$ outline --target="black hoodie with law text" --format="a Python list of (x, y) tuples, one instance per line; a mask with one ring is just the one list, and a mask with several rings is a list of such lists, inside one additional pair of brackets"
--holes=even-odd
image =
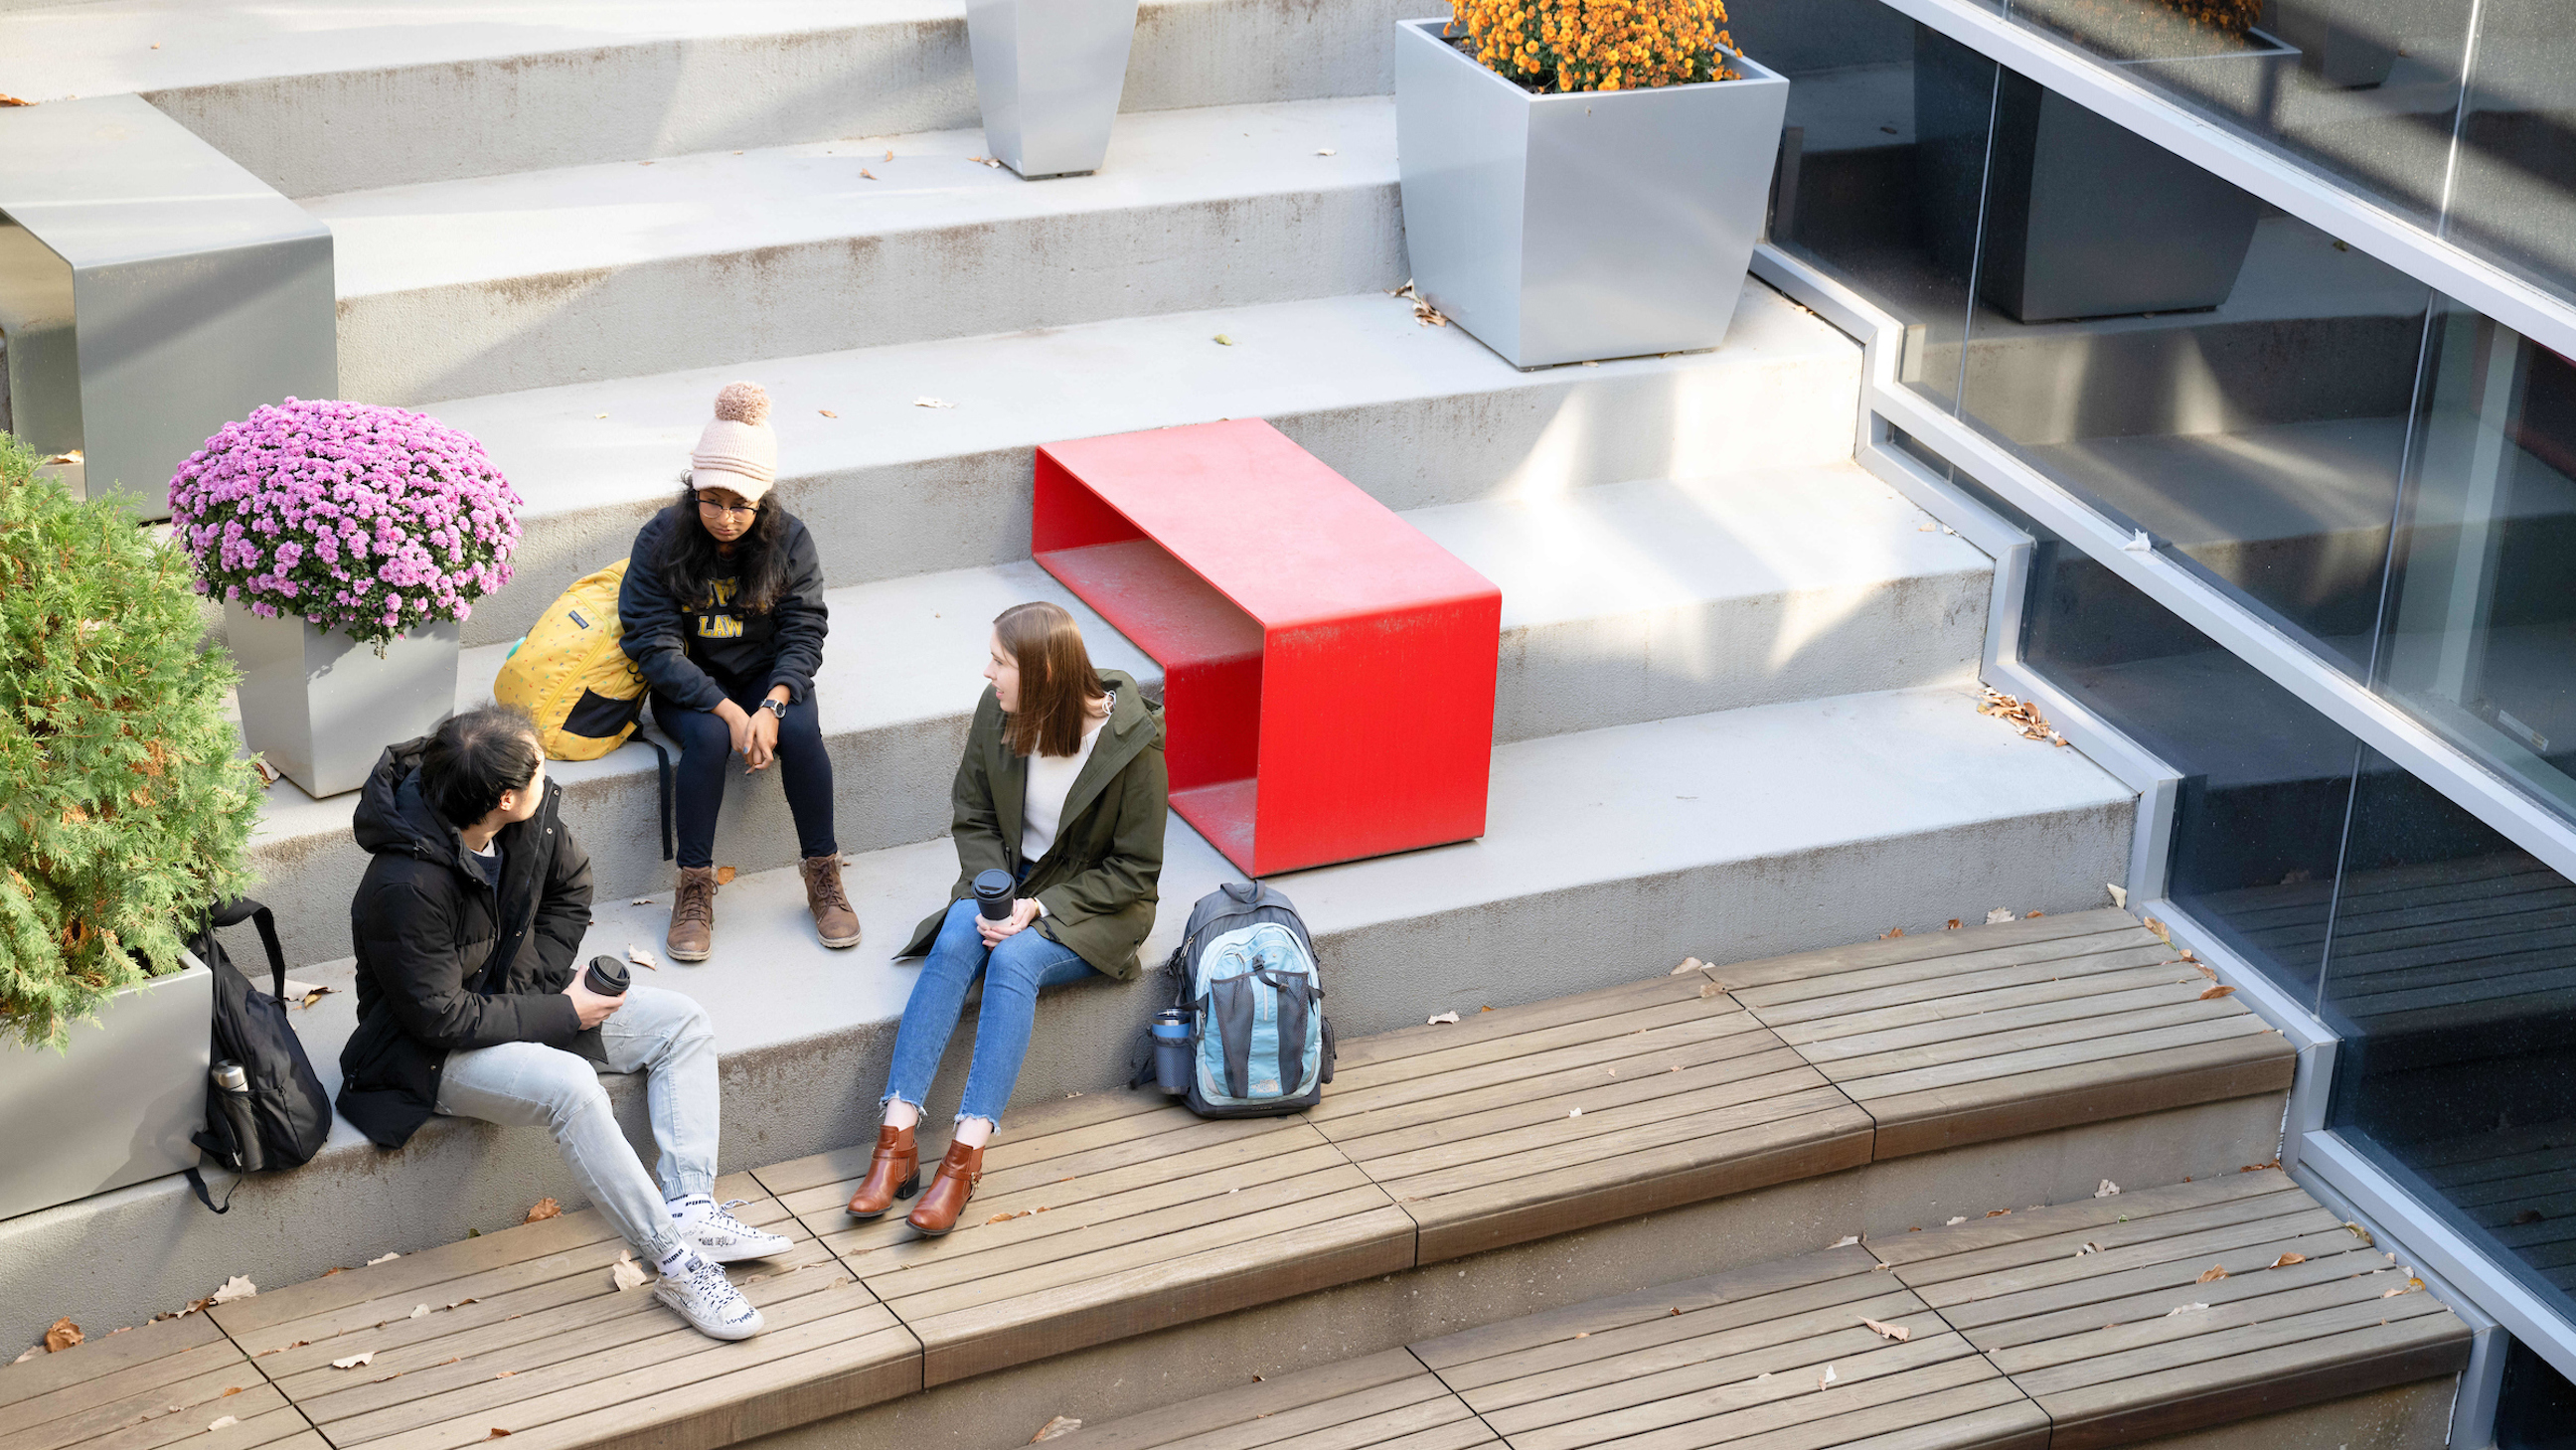
[(388, 747), (366, 781), (353, 818), (353, 835), (371, 859), (351, 904), (358, 1025), (341, 1053), (340, 1112), (382, 1148), (400, 1147), (434, 1113), (440, 1075), (449, 1052), (523, 1041), (552, 1045), (599, 1060), (596, 1029), (582, 1030), (566, 988), (590, 917), (592, 887), (589, 860), (560, 817), (560, 788), (548, 781), (538, 813), (497, 833), (498, 867), (469, 850), (425, 798), (418, 777), (426, 737)]

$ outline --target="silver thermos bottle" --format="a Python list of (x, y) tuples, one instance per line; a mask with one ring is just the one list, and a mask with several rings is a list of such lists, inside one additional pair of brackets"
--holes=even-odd
[(264, 1166), (264, 1155), (255, 1121), (246, 1071), (240, 1063), (224, 1059), (213, 1066), (211, 1076), (219, 1107), (230, 1129), (237, 1151), (237, 1160), (227, 1166), (244, 1173), (260, 1171)]

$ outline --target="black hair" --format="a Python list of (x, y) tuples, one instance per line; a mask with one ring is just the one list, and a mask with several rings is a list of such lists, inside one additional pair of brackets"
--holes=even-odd
[(492, 705), (455, 713), (440, 723), (422, 754), (419, 769), (424, 797), (446, 822), (460, 829), (476, 824), (497, 807), (504, 792), (524, 790), (536, 774), (543, 756), (536, 725), (528, 715), (511, 707)]
[(730, 555), (719, 553), (720, 543), (700, 522), (696, 488), (685, 478), (662, 538), (658, 570), (665, 592), (684, 608), (704, 608), (711, 602), (711, 581), (727, 576), (739, 579), (733, 604), (749, 613), (768, 613), (789, 590), (789, 558), (785, 544), (786, 514), (773, 494), (761, 502), (753, 525), (732, 546)]

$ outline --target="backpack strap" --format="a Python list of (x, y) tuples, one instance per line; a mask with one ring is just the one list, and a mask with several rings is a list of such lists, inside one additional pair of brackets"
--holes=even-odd
[(662, 860), (669, 861), (675, 859), (675, 844), (673, 790), (674, 777), (672, 760), (666, 748), (639, 728), (633, 738), (647, 745), (657, 755), (659, 780), (658, 789), (658, 814), (662, 848)]
[(243, 1178), (238, 1176), (226, 1195), (224, 1203), (220, 1206), (215, 1203), (198, 1167), (192, 1165), (183, 1171), (194, 1193), (208, 1209), (219, 1215), (228, 1213), (231, 1199), (238, 1190)]
[(273, 996), (282, 1003), (285, 998), (286, 966), (271, 909), (252, 899), (237, 898), (212, 906), (207, 917), (209, 933), (215, 928), (234, 925), (246, 919), (252, 921), (261, 940), (271, 968), (274, 985)]

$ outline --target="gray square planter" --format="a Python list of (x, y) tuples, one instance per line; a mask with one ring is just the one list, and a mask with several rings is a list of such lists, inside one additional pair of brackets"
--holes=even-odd
[(966, 9), (972, 58), (986, 139), (993, 156), (1024, 178), (1092, 172), (1102, 164), (1121, 98), (1138, 8), (1137, 0), (967, 0)]
[(322, 798), (359, 788), (386, 745), (426, 734), (456, 706), (460, 631), (458, 621), (435, 622), (393, 642), (382, 660), (370, 646), (297, 617), (263, 618), (236, 604), (226, 604), (226, 640), (243, 677), (238, 693), (245, 743), (312, 796)]
[(66, 1051), (0, 1044), (0, 1218), (28, 1213), (182, 1170), (199, 1161), (188, 1135), (204, 1125), (212, 996), (211, 971), (191, 956), (184, 971), (125, 988), (102, 1007), (97, 1021), (72, 1025)]
[(1620, 92), (1532, 95), (1442, 40), (1443, 19), (1399, 21), (1395, 49), (1399, 165), (1406, 238), (1415, 287), (1424, 299), (1513, 364), (1523, 367), (1714, 347), (1723, 342), (1763, 222), (1784, 116), (1789, 81), (1750, 61), (1737, 61), (1739, 80)]

